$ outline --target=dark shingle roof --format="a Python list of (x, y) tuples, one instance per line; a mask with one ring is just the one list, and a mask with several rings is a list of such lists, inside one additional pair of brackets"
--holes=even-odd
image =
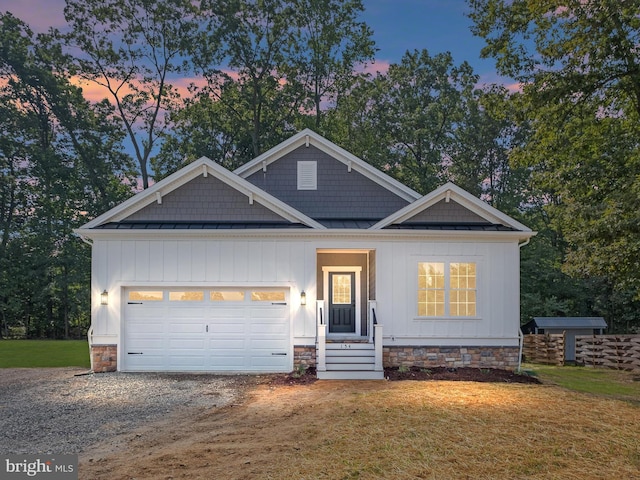
[(524, 333), (535, 333), (536, 328), (543, 330), (545, 329), (566, 330), (579, 330), (602, 329), (607, 328), (607, 324), (602, 317), (533, 317), (533, 320), (524, 324), (521, 328)]
[(607, 324), (603, 317), (534, 317), (533, 321), (538, 328), (560, 328), (579, 329), (602, 328), (607, 328)]
[(514, 229), (500, 224), (482, 223), (457, 223), (413, 222), (404, 222), (400, 224), (393, 224), (384, 228), (387, 229), (399, 229), (422, 230), (450, 230), (487, 231), (515, 231)]
[(269, 229), (310, 228), (305, 225), (299, 223), (281, 222), (182, 222), (178, 221), (172, 222), (144, 222), (110, 222), (95, 227), (96, 229), (115, 230), (207, 230), (249, 229)]

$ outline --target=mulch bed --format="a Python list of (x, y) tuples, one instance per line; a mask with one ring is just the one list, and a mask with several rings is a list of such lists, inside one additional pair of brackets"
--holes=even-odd
[(385, 368), (385, 377), (392, 381), (399, 380), (436, 380), (459, 381), (489, 382), (498, 383), (527, 383), (540, 384), (541, 382), (535, 377), (525, 374), (520, 374), (503, 369), (462, 367), (457, 368), (443, 367), (419, 368), (421, 367), (411, 367), (407, 369), (391, 368)]
[[(537, 384), (541, 383), (537, 378), (526, 374), (520, 374), (507, 370), (488, 368), (484, 369), (467, 367), (454, 368), (446, 367), (436, 367), (428, 368), (412, 367), (399, 369), (400, 368), (385, 368), (385, 377), (390, 381), (412, 380), (421, 381), (433, 381), (437, 380), (487, 382), (500, 383), (514, 383)], [(275, 375), (269, 383), (273, 385), (300, 385), (311, 384), (317, 381), (315, 368), (311, 367), (303, 373), (296, 372), (284, 375)]]

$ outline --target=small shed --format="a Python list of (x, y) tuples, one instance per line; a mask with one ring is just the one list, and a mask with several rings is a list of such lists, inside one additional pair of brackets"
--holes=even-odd
[(607, 324), (603, 317), (534, 317), (531, 321), (522, 326), (521, 329), (524, 334), (552, 334), (566, 332), (565, 343), (565, 361), (575, 361), (576, 341), (575, 337), (578, 335), (597, 335), (604, 334)]

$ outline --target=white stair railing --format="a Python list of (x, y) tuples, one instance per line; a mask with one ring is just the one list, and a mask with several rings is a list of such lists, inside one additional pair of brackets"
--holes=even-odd
[(383, 371), (383, 347), (382, 343), (383, 337), (383, 328), (378, 322), (376, 314), (377, 301), (369, 301), (369, 309), (370, 331), (372, 333), (375, 352), (374, 361), (374, 371)]
[(317, 313), (316, 311), (317, 325), (316, 350), (316, 369), (318, 372), (322, 372), (326, 371), (326, 321), (324, 317), (324, 300), (317, 300)]

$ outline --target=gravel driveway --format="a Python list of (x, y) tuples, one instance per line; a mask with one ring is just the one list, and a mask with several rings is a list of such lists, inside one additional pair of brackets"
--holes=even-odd
[(256, 383), (256, 377), (188, 374), (107, 373), (82, 375), (85, 371), (71, 368), (56, 369), (0, 369), (0, 452), (4, 454), (68, 454), (79, 453), (95, 442), (107, 440), (177, 411), (194, 414), (239, 401), (247, 385)]

